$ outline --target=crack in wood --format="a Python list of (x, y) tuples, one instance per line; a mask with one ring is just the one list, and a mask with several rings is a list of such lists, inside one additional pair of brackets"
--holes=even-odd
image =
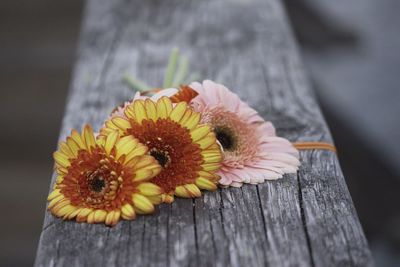
[(315, 264), (312, 247), (310, 236), (308, 230), (307, 223), (304, 211), (304, 204), (303, 199), (302, 188), (300, 179), (301, 179), (299, 174), (297, 173), (296, 178), (297, 176), (298, 190), (298, 198), (302, 223), (303, 223), (304, 231), (306, 239), (307, 244), (307, 248), (309, 252), (311, 261), (311, 266), (316, 266)]

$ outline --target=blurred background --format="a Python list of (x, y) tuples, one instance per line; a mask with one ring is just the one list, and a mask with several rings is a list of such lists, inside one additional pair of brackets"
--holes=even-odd
[[(398, 85), (400, 81), (400, 0), (284, 0), (294, 32), (299, 42), (305, 66), (316, 91), (339, 151), (340, 160), (352, 196), (378, 266), (400, 266), (400, 146), (400, 89)], [(52, 166), (51, 154), (55, 149), (73, 65), (81, 18), (83, 2), (75, 0), (51, 0), (21, 1), (0, 0), (0, 114), (1, 129), (0, 134), (0, 169), (1, 185), (0, 208), (3, 212), (0, 230), (0, 266), (29, 266), (33, 264), (42, 223)]]

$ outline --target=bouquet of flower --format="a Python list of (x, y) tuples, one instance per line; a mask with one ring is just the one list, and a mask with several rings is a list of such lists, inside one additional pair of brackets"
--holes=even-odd
[(257, 112), (226, 87), (212, 81), (192, 82), (187, 85), (179, 85), (186, 76), (187, 64), (183, 60), (176, 74), (177, 51), (174, 51), (170, 59), (163, 88), (154, 89), (132, 78), (125, 78), (133, 85), (141, 89), (132, 99), (117, 107), (105, 121), (99, 133), (94, 133), (91, 126), (86, 125), (80, 134), (74, 129), (54, 154), (57, 177), (53, 190), (48, 197), (49, 203), (48, 208), (53, 215), (66, 219), (74, 219), (78, 222), (116, 224), (120, 219), (131, 220), (138, 214), (149, 214), (155, 210), (155, 205), (173, 202), (175, 197), (190, 198), (200, 197), (203, 190), (213, 191), (220, 187), (241, 187), (244, 183), (257, 184), (281, 178), (287, 173), (296, 173), (300, 164), (298, 151), (290, 141), (276, 135), (275, 129), (271, 122), (265, 121)]

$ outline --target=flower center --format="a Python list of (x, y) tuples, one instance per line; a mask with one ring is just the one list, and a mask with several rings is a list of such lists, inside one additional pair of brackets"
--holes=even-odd
[(130, 202), (134, 187), (130, 178), (127, 178), (133, 176), (132, 170), (123, 166), (113, 158), (108, 156), (104, 153), (103, 149), (97, 147), (90, 153), (85, 150), (81, 150), (76, 159), (72, 161), (67, 173), (63, 180), (62, 192), (70, 200), (73, 205), (98, 209), (111, 210), (118, 208), (125, 203)]
[(151, 120), (143, 120), (140, 125), (131, 119), (131, 128), (127, 130), (127, 134), (135, 136), (140, 142), (144, 144), (150, 149), (149, 153), (156, 159), (163, 168), (161, 172), (151, 180), (152, 182), (164, 189), (165, 193), (173, 192), (177, 186), (190, 183), (194, 183), (203, 161), (200, 146), (192, 141), (189, 130), (183, 127), (178, 123), (166, 118), (155, 121)]
[(169, 155), (168, 151), (163, 151), (156, 148), (152, 148), (150, 151), (150, 155), (154, 157), (163, 168), (166, 168), (171, 163), (171, 159)]
[(106, 183), (104, 179), (101, 175), (97, 175), (99, 176), (96, 176), (89, 181), (91, 190), (97, 193), (99, 193), (103, 191), (106, 186)]
[(222, 146), (224, 150), (231, 151), (235, 150), (237, 142), (237, 139), (233, 131), (230, 128), (218, 126), (216, 127), (215, 127), (214, 131), (216, 135), (216, 138)]

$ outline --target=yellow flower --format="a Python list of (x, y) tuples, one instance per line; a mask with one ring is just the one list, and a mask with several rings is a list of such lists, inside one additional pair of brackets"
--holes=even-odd
[(153, 198), (160, 199), (161, 189), (149, 181), (160, 172), (161, 167), (153, 157), (149, 156), (147, 147), (131, 136), (121, 138), (117, 131), (111, 132), (104, 138), (96, 140), (91, 127), (87, 125), (83, 128), (83, 133), (79, 134), (76, 130), (72, 130), (71, 135), (67, 137), (66, 142), (60, 142), (59, 150), (54, 153), (56, 171), (58, 175), (54, 189), (48, 197), (49, 204), (48, 208), (53, 215), (67, 219), (75, 219), (79, 222), (96, 223), (104, 223), (108, 225), (115, 225), (122, 218), (128, 220), (134, 219), (137, 213), (142, 214), (154, 212)]
[(173, 202), (174, 195), (189, 198), (201, 196), (200, 189), (215, 190), (220, 177), (214, 173), (219, 169), (222, 158), (221, 150), (209, 125), (200, 123), (200, 113), (196, 112), (184, 102), (173, 104), (168, 97), (162, 97), (156, 102), (150, 99), (140, 99), (134, 100), (124, 109), (124, 116), (117, 116), (106, 121), (105, 126), (99, 133), (104, 136), (117, 129), (122, 136), (133, 136), (149, 148), (149, 152), (159, 163), (162, 167), (161, 172), (151, 181), (162, 188), (164, 194), (160, 201)]

